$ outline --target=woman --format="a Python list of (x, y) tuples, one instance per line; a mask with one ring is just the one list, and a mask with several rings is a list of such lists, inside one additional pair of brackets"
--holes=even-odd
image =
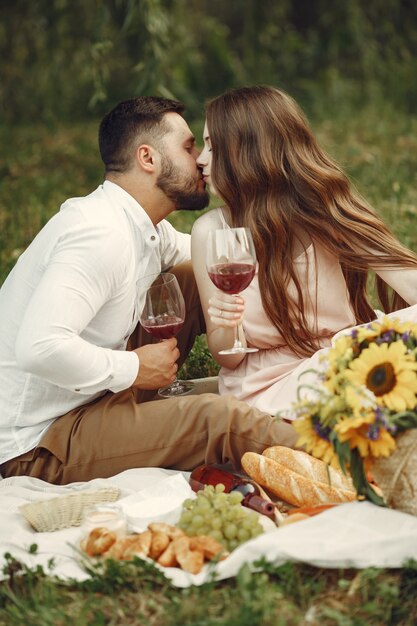
[[(223, 201), (224, 206), (203, 215), (194, 224), (192, 235), (193, 265), (205, 314), (209, 348), (220, 365), (220, 393), (233, 395), (272, 414), (287, 408), (296, 397), (300, 372), (319, 367), (321, 354), (330, 346), (332, 337), (343, 329), (375, 319), (376, 314), (369, 302), (366, 290), (370, 269), (376, 273), (377, 292), (384, 312), (394, 311), (417, 303), (417, 257), (400, 243), (371, 207), (352, 190), (346, 176), (318, 144), (301, 110), (290, 96), (268, 85), (235, 89), (208, 102), (203, 151), (197, 160), (209, 189)], [(249, 227), (255, 243), (258, 265), (255, 277), (239, 299), (221, 292), (210, 282), (205, 265), (207, 231), (225, 227)], [(260, 349), (256, 353), (222, 356), (217, 351), (233, 344), (234, 328), (242, 320), (243, 325), (242, 341)], [(400, 312), (403, 318), (417, 319), (417, 307)]]

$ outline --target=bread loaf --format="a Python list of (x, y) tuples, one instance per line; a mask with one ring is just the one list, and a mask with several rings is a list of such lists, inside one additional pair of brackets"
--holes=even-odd
[[(285, 501), (296, 506), (312, 506), (320, 504), (345, 502), (354, 500), (356, 496), (355, 490), (342, 485), (339, 479), (338, 487), (328, 480), (322, 480), (327, 473), (327, 468), (320, 467), (325, 463), (303, 452), (286, 449), (290, 454), (281, 462), (273, 459), (268, 456), (250, 452), (245, 453), (241, 459), (242, 467), (251, 478)], [(309, 458), (304, 458), (299, 462), (298, 455), (304, 455)]]
[(287, 447), (281, 446), (273, 446), (264, 450), (262, 454), (267, 457), (286, 466), (290, 469), (315, 482), (322, 482), (337, 488), (354, 491), (352, 480), (342, 472), (335, 469), (326, 463), (304, 452), (293, 450)]

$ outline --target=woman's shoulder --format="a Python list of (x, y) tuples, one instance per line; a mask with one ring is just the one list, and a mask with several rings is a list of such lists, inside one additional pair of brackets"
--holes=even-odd
[(222, 228), (223, 224), (222, 223), (221, 209), (216, 208), (209, 211), (203, 214), (196, 219), (193, 225), (192, 230), (192, 235), (201, 234), (207, 234), (208, 230), (218, 228)]

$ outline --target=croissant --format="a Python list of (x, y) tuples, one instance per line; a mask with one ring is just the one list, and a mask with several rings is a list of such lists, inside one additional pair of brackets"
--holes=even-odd
[(177, 561), (183, 570), (193, 574), (196, 574), (200, 572), (204, 563), (204, 555), (203, 551), (191, 548), (191, 538), (186, 536), (175, 538), (173, 541), (174, 550)]
[(152, 532), (152, 539), (150, 548), (149, 553), (150, 558), (157, 560), (166, 549), (170, 542), (169, 536), (165, 533), (160, 531)]
[(203, 552), (204, 556), (207, 560), (211, 560), (217, 556), (224, 553), (224, 547), (214, 538), (210, 536), (204, 535), (197, 536), (191, 537), (190, 546), (190, 550), (199, 550)]
[(122, 560), (129, 560), (135, 556), (144, 557), (148, 556), (150, 550), (152, 538), (152, 534), (150, 530), (147, 530), (137, 535), (136, 536), (135, 541), (131, 542), (122, 553)]
[(149, 557), (163, 567), (175, 567), (180, 566), (183, 570), (193, 574), (199, 573), (204, 565), (205, 560), (210, 560), (217, 556), (226, 556), (223, 546), (213, 537), (203, 535), (192, 537), (187, 536), (181, 529), (162, 522), (156, 522), (148, 525), (148, 529), (141, 533), (132, 535), (116, 540), (115, 533), (105, 528), (97, 528), (92, 530), (87, 539), (81, 543), (81, 547), (90, 556), (99, 556), (119, 560), (131, 560), (134, 556)]
[(112, 545), (116, 542), (116, 534), (108, 529), (104, 527), (97, 527), (92, 530), (89, 535), (87, 539), (83, 548), (89, 556), (98, 556), (103, 554), (109, 550)]
[(178, 565), (178, 563), (175, 552), (173, 540), (167, 547), (157, 560), (158, 564), (164, 567), (174, 567)]

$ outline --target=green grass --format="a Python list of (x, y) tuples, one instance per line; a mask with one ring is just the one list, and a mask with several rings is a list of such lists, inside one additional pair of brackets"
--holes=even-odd
[(8, 566), (10, 580), (0, 586), (0, 626), (62, 626), (66, 625), (157, 626), (296, 626), (304, 624), (326, 626), (379, 626), (385, 625), (412, 626), (417, 620), (416, 586), (417, 582), (417, 562), (411, 562), (400, 570), (380, 570), (373, 568), (361, 570), (329, 570), (293, 563), (275, 566), (263, 562), (258, 564), (258, 571), (252, 572), (244, 565), (235, 578), (224, 581), (212, 581), (202, 586), (179, 589), (172, 587), (163, 574), (152, 565), (139, 559), (126, 563), (110, 562), (105, 570), (92, 570), (90, 579), (85, 582), (65, 581), (46, 575), (42, 569), (21, 568), (17, 562), (9, 557)]
[[(31, 626), (90, 625), (193, 626), (266, 626), (310, 624), (349, 626), (390, 625), (410, 626), (417, 622), (417, 563), (412, 563), (399, 570), (329, 570), (298, 564), (287, 564), (277, 567), (264, 564), (258, 573), (252, 574), (244, 567), (234, 579), (183, 590), (175, 589), (153, 568), (139, 561), (132, 564), (114, 564), (103, 574), (96, 573), (88, 583), (65, 582), (55, 579), (52, 572), (26, 570), (10, 559), (8, 566), (9, 580), (0, 585), (0, 626), (26, 625)], [(43, 225), (67, 197), (85, 195), (102, 181), (102, 169), (97, 155), (96, 124), (88, 123), (50, 128), (41, 125), (28, 127), (0, 127), (0, 284), (4, 279), (19, 255)], [(345, 168), (358, 190), (376, 208), (406, 245), (417, 251), (417, 118), (402, 116), (389, 109), (363, 111), (344, 119), (336, 110), (333, 118), (313, 122), (313, 127), (327, 151)], [(192, 353), (185, 367), (188, 377), (208, 376), (216, 371), (210, 359), (203, 339)], [(181, 230), (190, 231), (195, 215), (188, 213), (176, 213), (169, 218)], [(200, 137), (201, 126), (194, 129)]]
[(367, 110), (358, 113), (348, 120), (338, 119), (325, 121), (315, 127), (319, 139), (329, 152), (342, 166), (359, 192), (367, 199), (390, 226), (402, 242), (416, 252), (417, 249), (417, 119), (398, 114), (393, 110)]

